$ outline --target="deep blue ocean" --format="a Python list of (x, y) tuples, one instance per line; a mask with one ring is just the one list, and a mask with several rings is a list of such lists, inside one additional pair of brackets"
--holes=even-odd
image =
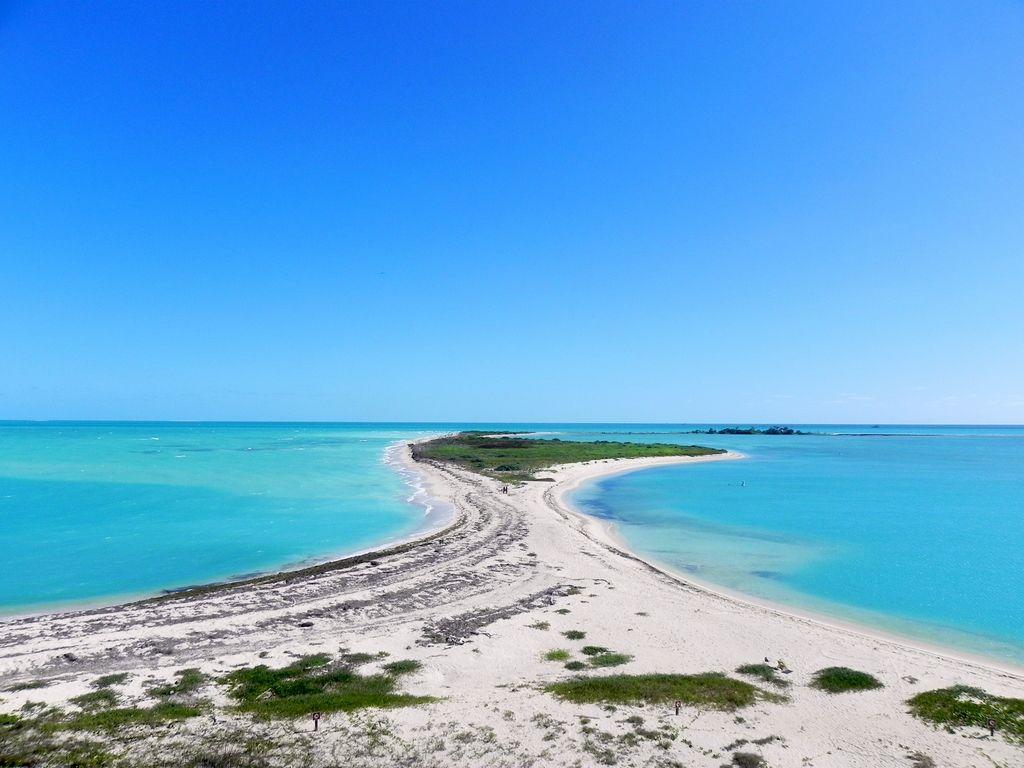
[[(547, 437), (691, 443), (741, 450), (745, 460), (643, 470), (591, 483), (574, 494), (573, 501), (586, 512), (613, 521), (619, 534), (638, 552), (703, 582), (1020, 663), (1024, 656), (1024, 427), (924, 427), (804, 425), (813, 436), (687, 435), (694, 425), (471, 425), (535, 430)], [(442, 520), (446, 510), (430, 509), (421, 491), (387, 462), (386, 448), (400, 441), (470, 426), (447, 424), (225, 424), (0, 422), (0, 612), (10, 613), (78, 603), (102, 603), (354, 552), (408, 536)]]

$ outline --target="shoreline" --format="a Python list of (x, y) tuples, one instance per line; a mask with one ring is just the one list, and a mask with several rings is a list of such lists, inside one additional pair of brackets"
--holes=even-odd
[[(408, 505), (426, 508), (414, 530), (382, 541), (372, 546), (349, 551), (310, 556), (276, 566), (243, 574), (170, 588), (108, 596), (104, 598), (76, 600), (15, 608), (11, 611), (0, 610), (0, 620), (38, 617), (50, 615), (70, 615), (89, 611), (107, 610), (179, 596), (198, 595), (263, 582), (269, 579), (308, 574), (327, 568), (345, 568), (369, 558), (385, 557), (403, 548), (442, 533), (456, 523), (453, 511), (442, 503), (432, 504), (437, 498), (431, 491), (429, 479), (404, 460), (403, 455), (408, 440), (399, 440), (385, 448), (381, 461), (388, 465), (401, 465), (400, 469), (390, 467), (413, 492), (405, 501)], [(425, 496), (424, 500), (415, 499), (420, 494)]]
[[(937, 655), (952, 661), (1024, 678), (1024, 664), (1017, 664), (1012, 661), (924, 640), (853, 619), (847, 619), (800, 606), (759, 597), (696, 578), (635, 550), (615, 529), (615, 523), (591, 516), (574, 506), (567, 497), (584, 484), (610, 477), (644, 470), (653, 466), (663, 466), (713, 460), (743, 460), (745, 455), (734, 450), (722, 455), (711, 457), (670, 457), (651, 464), (643, 463), (637, 466), (620, 466), (578, 475), (554, 494), (556, 503), (581, 520), (591, 534), (608, 545), (614, 547), (687, 586), (717, 598), (799, 621), (810, 621), (832, 630), (848, 633), (867, 639), (896, 645), (912, 651)], [(645, 462), (649, 460), (640, 459), (627, 461)]]
[[(514, 486), (504, 495), (499, 482), (450, 466), (412, 460), (406, 447), (397, 458), (420, 474), (437, 501), (451, 504), (453, 519), (444, 529), (392, 548), (326, 564), (101, 609), (0, 620), (0, 713), (16, 713), (29, 706), (75, 707), (73, 699), (93, 691), (100, 676), (125, 676), (116, 696), (120, 706), (153, 706), (153, 687), (174, 682), (182, 669), (198, 669), (207, 679), (198, 692), (213, 714), (105, 737), (123, 755), (173, 754), (176, 744), (221, 743), (240, 731), (273, 744), (303, 744), (302, 768), (328, 768), (355, 749), (369, 756), (358, 766), (392, 766), (395, 752), (373, 753), (381, 732), (413, 764), (428, 766), (594, 768), (608, 763), (719, 768), (738, 744), (751, 744), (773, 768), (905, 768), (911, 754), (932, 755), (953, 768), (1017, 764), (1023, 747), (975, 726), (948, 733), (909, 716), (906, 701), (918, 693), (966, 683), (1000, 696), (1024, 698), (1024, 674), (984, 663), (980, 664), (730, 597), (677, 576), (621, 547), (603, 526), (560, 500), (565, 493), (594, 476), (677, 462), (721, 460), (727, 456), (615, 460), (558, 466), (544, 473), (554, 481)], [(219, 680), (240, 667), (292, 665), (298, 658), (319, 653), (353, 653), (418, 662), (418, 670), (401, 680), (401, 692), (432, 698), (431, 703), (398, 709), (327, 713), (315, 737), (304, 721), (260, 721), (236, 710)], [(663, 706), (632, 704), (613, 708), (558, 700), (544, 686), (571, 678), (561, 659), (581, 663), (582, 675), (725, 673), (768, 657), (787, 661), (785, 697), (760, 700), (742, 710), (685, 708), (680, 715)], [(878, 676), (882, 689), (834, 696), (811, 687), (814, 671), (829, 666), (848, 666)], [(623, 655), (612, 670), (591, 668), (584, 641)], [(670, 739), (637, 738), (637, 717)], [(370, 661), (365, 673), (379, 672), (381, 661)], [(367, 733), (367, 720), (382, 724)]]
[[(540, 470), (538, 474), (563, 472), (569, 468), (588, 466), (591, 470), (574, 472), (572, 478), (555, 481), (545, 495), (555, 490), (554, 503), (579, 520), (594, 538), (691, 589), (698, 590), (712, 597), (795, 620), (813, 622), (825, 628), (880, 642), (893, 644), (911, 651), (935, 655), (953, 661), (1024, 679), (1024, 665), (1010, 661), (906, 635), (864, 622), (752, 595), (693, 577), (636, 550), (616, 531), (614, 523), (591, 516), (571, 504), (567, 497), (585, 483), (651, 468), (747, 458), (742, 452), (728, 450), (722, 454), (695, 457), (685, 456), (598, 460), (575, 465), (562, 465)], [(240, 576), (141, 594), (116, 597), (111, 601), (91, 601), (16, 613), (0, 613), (0, 628), (3, 621), (110, 611), (178, 598), (188, 599), (249, 586), (311, 577), (326, 572), (344, 570), (360, 564), (386, 558), (430, 542), (454, 530), (460, 522), (452, 509), (446, 509), (443, 518), (432, 525), (425, 525), (408, 534), (339, 556), (310, 557), (281, 567)], [(409, 454), (407, 444), (432, 438), (420, 438), (412, 441), (401, 440), (389, 445), (382, 458), (414, 491), (406, 503), (426, 506), (425, 518), (435, 511), (432, 501), (439, 506), (448, 507), (441, 499), (444, 493), (438, 477), (429, 475)], [(421, 485), (417, 488), (407, 475), (415, 476)], [(422, 502), (412, 500), (420, 492), (426, 497)]]

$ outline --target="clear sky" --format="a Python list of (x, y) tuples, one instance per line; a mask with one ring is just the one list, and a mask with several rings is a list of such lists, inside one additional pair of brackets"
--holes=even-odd
[(0, 2), (0, 418), (870, 422), (1024, 423), (1024, 4), (1017, 2), (550, 2)]

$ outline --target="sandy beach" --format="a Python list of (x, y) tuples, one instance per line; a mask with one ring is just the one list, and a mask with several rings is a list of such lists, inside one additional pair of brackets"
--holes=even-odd
[[(564, 495), (594, 476), (672, 463), (733, 460), (737, 455), (604, 461), (565, 466), (541, 474), (553, 481), (528, 483), (503, 495), (497, 482), (451, 467), (412, 462), (405, 448), (400, 458), (421, 473), (430, 495), (453, 512), (446, 528), (389, 549), (235, 584), (198, 589), (114, 607), (0, 620), (0, 712), (18, 712), (28, 701), (64, 706), (102, 674), (130, 673), (122, 692), (126, 700), (145, 702), (147, 689), (183, 668), (198, 668), (213, 678), (246, 664), (282, 665), (311, 653), (364, 652), (418, 660), (423, 667), (401, 683), (409, 693), (439, 697), (436, 703), (401, 709), (327, 714), (314, 734), (307, 720), (258, 722), (227, 710), (231, 703), (222, 687), (209, 683), (201, 693), (219, 707), (216, 714), (145, 729), (111, 744), (114, 752), (160, 761), (176, 748), (203, 749), (258, 735), (275, 743), (266, 759), (295, 765), (578, 766), (605, 765), (728, 766), (737, 752), (756, 753), (774, 768), (814, 766), (1007, 766), (1024, 765), (1024, 748), (975, 727), (947, 733), (908, 715), (905, 700), (922, 691), (965, 683), (1002, 696), (1024, 697), (1024, 676), (1018, 671), (747, 600), (688, 582), (629, 553), (606, 526), (569, 508)], [(543, 659), (548, 650), (565, 649), (576, 657), (587, 642), (632, 656), (626, 665), (584, 674), (727, 672), (742, 664), (783, 659), (791, 670), (785, 701), (761, 701), (736, 712), (649, 706), (607, 706), (561, 702), (542, 686), (572, 676), (562, 664)], [(842, 665), (869, 672), (885, 684), (882, 689), (833, 695), (807, 687), (816, 669)], [(31, 681), (48, 681), (44, 687), (10, 691)], [(586, 640), (567, 639), (562, 632), (585, 631)]]

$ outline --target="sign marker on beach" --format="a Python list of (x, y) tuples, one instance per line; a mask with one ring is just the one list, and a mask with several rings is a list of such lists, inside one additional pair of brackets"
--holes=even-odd
[(318, 712), (313, 712), (312, 716), (314, 727), (314, 731), (318, 731), (318, 727), (319, 721), (322, 717), (322, 713)]
[(677, 716), (680, 714), (681, 702), (680, 700), (676, 700), (674, 703), (675, 713)]

